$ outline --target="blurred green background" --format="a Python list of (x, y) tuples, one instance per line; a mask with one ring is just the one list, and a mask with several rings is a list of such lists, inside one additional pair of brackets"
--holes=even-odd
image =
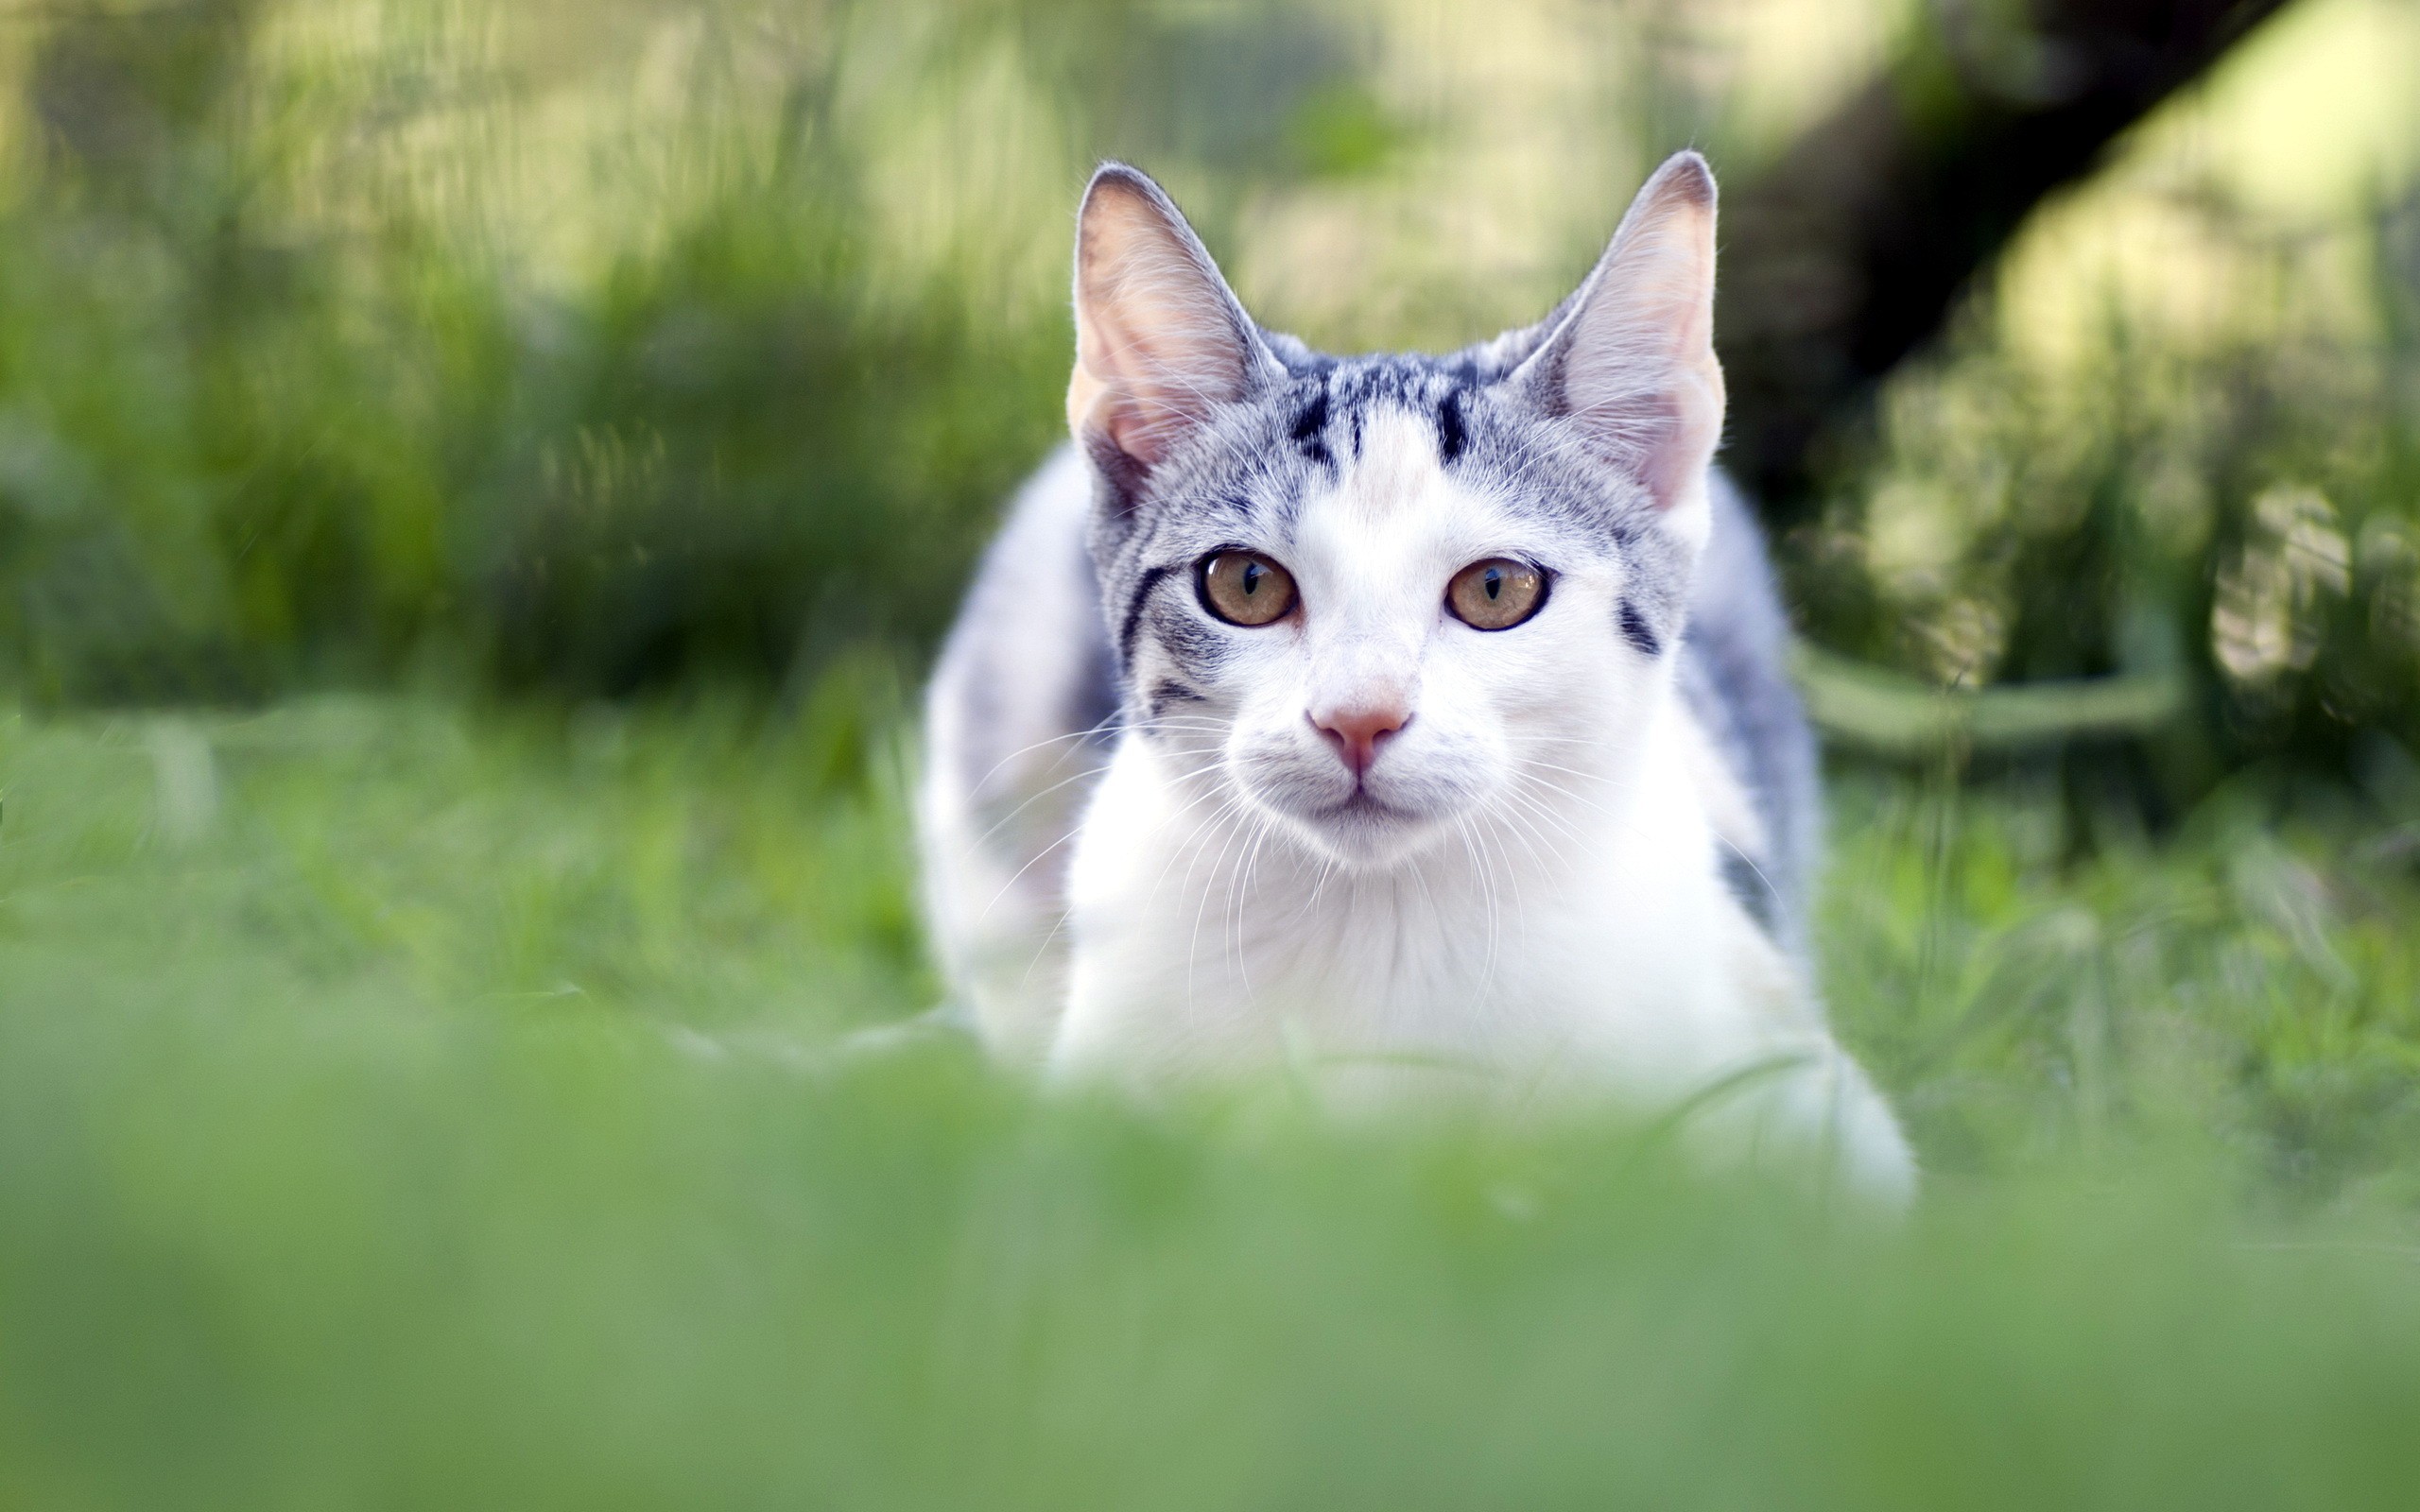
[(0, 1506), (2405, 1506), (2420, 1464), (2420, 8), (2380, 0), (2297, 0), (2045, 206), (1865, 414), (1825, 433), (1779, 549), (1834, 754), (1835, 837), (1821, 954), (1833, 1015), (1903, 1109), (1930, 1176), (1916, 1215), (1883, 1226), (1772, 1180), (1691, 1177), (1653, 1128), (1335, 1130), (1288, 1085), (1159, 1111), (1037, 1100), (945, 1042), (837, 1048), (929, 1005), (906, 822), (915, 680), (1006, 493), (1061, 434), (1072, 201), (1091, 163), (1114, 152), (1164, 177), (1261, 318), (1329, 348), (1455, 345), (1541, 313), (1585, 269), (1638, 179), (1683, 144), (1746, 184), (1846, 94), (1969, 11), (1903, 0), (786, 2), (71, 1), (0, 6)]

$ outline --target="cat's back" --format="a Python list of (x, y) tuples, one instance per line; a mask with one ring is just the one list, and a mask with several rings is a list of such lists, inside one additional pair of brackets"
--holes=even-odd
[(1065, 992), (1063, 883), (1076, 826), (1113, 741), (1118, 690), (1085, 535), (1093, 493), (1089, 470), (1072, 445), (1063, 445), (1016, 494), (1004, 525), (985, 554), (931, 677), (925, 698), (924, 773), (916, 805), (927, 925), (956, 1006), (972, 1014), (989, 1044), (1018, 1058), (1039, 1059)]
[(1728, 841), (1722, 861), (1728, 884), (1752, 915), (1794, 954), (1804, 950), (1807, 895), (1822, 832), (1818, 748), (1789, 672), (1791, 633), (1758, 520), (1730, 478), (1718, 468), (1710, 473), (1712, 528), (1691, 587), (1690, 609), (1676, 676), (1679, 695), (1754, 814), (1753, 832)]

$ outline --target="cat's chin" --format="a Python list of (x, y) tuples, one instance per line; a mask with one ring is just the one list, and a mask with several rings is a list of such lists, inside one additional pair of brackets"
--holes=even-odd
[(1400, 862), (1431, 845), (1449, 829), (1448, 819), (1385, 800), (1363, 789), (1341, 800), (1307, 811), (1281, 810), (1282, 816), (1299, 838), (1323, 858), (1356, 869), (1378, 869)]

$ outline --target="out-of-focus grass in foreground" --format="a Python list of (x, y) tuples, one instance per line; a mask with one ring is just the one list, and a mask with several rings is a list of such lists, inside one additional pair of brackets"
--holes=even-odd
[(1885, 1506), (2408, 1505), (2420, 1457), (2420, 1239), (2411, 1234), (2415, 1047), (2409, 833), (2351, 814), (2277, 816), (2238, 794), (2158, 853), (2103, 834), (2096, 860), (2067, 859), (2053, 809), (1922, 786), (1848, 786), (1841, 796), (1828, 968), (1836, 1012), (1904, 1103), (1935, 1176), (1911, 1221), (1881, 1224), (1768, 1182), (1691, 1178), (1634, 1130), (1349, 1132), (1321, 1125), (1283, 1090), (1153, 1114), (1030, 1096), (947, 1044), (836, 1057), (838, 1034), (922, 1005), (895, 770), (870, 674), (837, 678), (793, 716), (722, 708), (563, 715), (362, 700), (233, 717), (0, 720), (0, 1503), (18, 1506)]

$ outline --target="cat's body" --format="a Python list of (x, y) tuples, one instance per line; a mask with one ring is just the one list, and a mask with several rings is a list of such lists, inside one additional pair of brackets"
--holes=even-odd
[(1811, 739), (1782, 671), (1787, 631), (1753, 519), (1708, 463), (1721, 404), (1710, 346), (1712, 180), (1686, 156), (1650, 184), (1591, 282), (1541, 324), (1450, 356), (1327, 357), (1250, 323), (1167, 199), (1132, 170), (1105, 169), (1088, 195), (1079, 257), (1080, 362), (1069, 410), (1079, 441), (1028, 484), (982, 570), (931, 685), (922, 823), (930, 917), (946, 972), (997, 1051), (1058, 1074), (1150, 1083), (1292, 1065), (1348, 1093), (1465, 1086), (1530, 1105), (1610, 1092), (1658, 1104), (1711, 1092), (1710, 1124), (1830, 1148), (1871, 1188), (1903, 1194), (1913, 1169), (1891, 1115), (1826, 1031), (1799, 950), (1817, 799)]

